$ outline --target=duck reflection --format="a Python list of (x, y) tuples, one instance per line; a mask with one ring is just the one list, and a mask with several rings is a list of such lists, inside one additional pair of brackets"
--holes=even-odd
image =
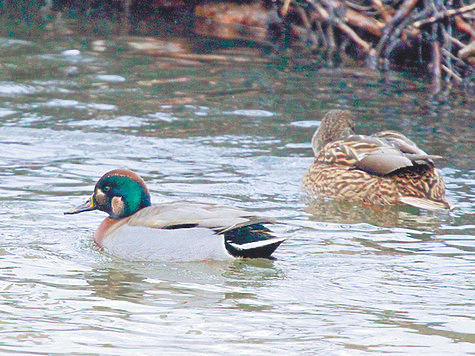
[[(242, 305), (245, 309), (254, 305), (250, 301), (259, 299), (255, 293), (255, 287), (264, 287), (276, 279), (282, 279), (284, 275), (280, 269), (275, 266), (275, 261), (264, 259), (247, 260), (242, 259), (223, 262), (207, 261), (156, 264), (115, 260), (86, 272), (85, 277), (95, 296), (113, 300), (127, 301), (140, 304), (149, 303), (174, 306), (200, 307), (223, 302), (227, 306), (232, 300), (232, 305)], [(243, 302), (244, 298), (248, 303)]]
[(418, 230), (436, 230), (450, 218), (447, 214), (425, 211), (409, 206), (370, 206), (359, 203), (351, 203), (344, 201), (333, 201), (321, 199), (317, 199), (303, 198), (307, 206), (305, 210), (313, 216), (310, 219), (323, 222), (330, 222), (348, 224), (367, 223), (376, 226), (390, 228), (410, 228)]

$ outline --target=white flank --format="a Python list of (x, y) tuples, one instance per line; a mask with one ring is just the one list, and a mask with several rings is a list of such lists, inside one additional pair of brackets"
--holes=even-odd
[(127, 260), (144, 261), (188, 261), (211, 260), (225, 260), (233, 258), (227, 251), (224, 244), (224, 237), (207, 228), (202, 228), (198, 227), (168, 230), (139, 226), (131, 226), (126, 224), (105, 237), (102, 243), (103, 247), (110, 253)]
[(248, 250), (266, 246), (269, 245), (279, 242), (283, 242), (286, 238), (273, 238), (271, 239), (257, 241), (244, 244), (240, 244), (230, 243), (228, 244), (239, 250)]

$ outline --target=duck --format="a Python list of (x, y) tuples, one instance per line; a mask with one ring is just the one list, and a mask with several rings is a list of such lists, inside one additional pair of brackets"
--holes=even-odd
[(93, 238), (96, 245), (110, 254), (126, 260), (165, 261), (226, 260), (236, 258), (271, 258), (271, 255), (285, 239), (275, 236), (265, 225), (276, 222), (273, 218), (259, 216), (239, 208), (198, 202), (182, 201), (169, 202), (152, 205), (150, 193), (143, 179), (133, 171), (125, 169), (115, 169), (104, 174), (98, 181), (90, 198), (84, 203), (63, 214), (75, 214), (88, 211), (99, 210), (108, 214), (96, 231)]
[(429, 210), (452, 209), (454, 205), (447, 200), (444, 180), (439, 170), (435, 167), (434, 160), (443, 157), (428, 154), (421, 149), (411, 140), (401, 133), (394, 131), (383, 131), (370, 135), (356, 135), (355, 130), (355, 116), (349, 110), (331, 110), (326, 113), (312, 138), (311, 142), (315, 157), (314, 161), (305, 173), (301, 184), (303, 193), (310, 198), (325, 198), (362, 203), (366, 205), (407, 205)]

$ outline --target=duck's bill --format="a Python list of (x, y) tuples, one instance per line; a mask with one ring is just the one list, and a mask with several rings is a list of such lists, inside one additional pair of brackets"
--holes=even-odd
[(92, 195), (85, 203), (78, 206), (72, 209), (65, 212), (63, 213), (66, 214), (75, 214), (87, 211), (89, 211), (97, 209), (98, 208), (94, 205), (94, 201)]

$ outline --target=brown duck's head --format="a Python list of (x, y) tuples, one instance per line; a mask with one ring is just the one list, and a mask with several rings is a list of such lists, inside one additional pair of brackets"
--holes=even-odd
[(320, 150), (328, 143), (347, 136), (354, 134), (355, 123), (355, 119), (352, 113), (346, 110), (330, 110), (323, 118), (319, 127), (314, 134), (312, 138), (312, 147), (316, 157)]

